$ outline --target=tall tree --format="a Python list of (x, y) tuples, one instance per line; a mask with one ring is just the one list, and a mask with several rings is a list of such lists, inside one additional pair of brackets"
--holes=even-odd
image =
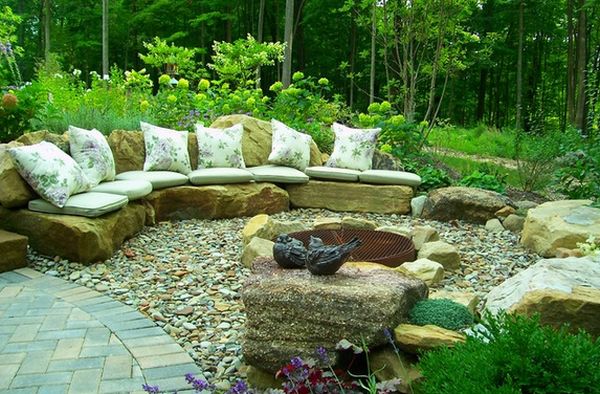
[(282, 82), (284, 87), (288, 87), (291, 82), (292, 56), (293, 42), (294, 14), (294, 0), (286, 0), (285, 19), (284, 36), (284, 40), (286, 44), (285, 52), (284, 57), (282, 75)]
[(371, 52), (370, 71), (369, 94), (369, 104), (374, 103), (375, 91), (375, 79), (376, 51), (377, 24), (377, 1), (374, 1), (372, 7), (371, 35)]
[(44, 57), (47, 63), (50, 58), (50, 35), (51, 13), (51, 0), (43, 0), (43, 9), (44, 41)]
[(523, 125), (522, 112), (522, 102), (523, 96), (522, 92), (523, 80), (523, 51), (524, 29), (524, 0), (519, 0), (518, 23), (518, 38), (517, 61), (516, 91), (516, 104), (515, 127), (517, 130), (521, 129)]
[(103, 78), (107, 79), (109, 75), (109, 18), (109, 9), (108, 4), (109, 0), (102, 0), (102, 70)]
[(585, 130), (586, 126), (587, 111), (586, 92), (586, 82), (587, 52), (588, 41), (587, 40), (587, 11), (585, 7), (585, 0), (579, 0), (578, 5), (578, 18), (577, 23), (578, 27), (577, 32), (577, 89), (576, 102), (575, 125), (579, 130)]

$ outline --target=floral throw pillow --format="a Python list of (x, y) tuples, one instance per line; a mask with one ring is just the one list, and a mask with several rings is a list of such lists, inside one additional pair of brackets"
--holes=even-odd
[(243, 127), (240, 123), (227, 128), (222, 129), (218, 128), (208, 128), (198, 124), (196, 126), (196, 132), (198, 143), (199, 154), (198, 161), (198, 169), (219, 167), (238, 168), (245, 168), (245, 164), (242, 152), (242, 145)]
[(268, 158), (268, 163), (291, 167), (303, 171), (308, 167), (310, 160), (310, 148), (312, 140), (311, 136), (297, 131), (276, 120), (271, 119), (272, 133), (272, 150)]
[(104, 181), (113, 181), (116, 173), (115, 168), (115, 164), (112, 152), (104, 135), (96, 129), (89, 130), (78, 128), (73, 126), (69, 126), (68, 133), (71, 155), (79, 165), (90, 182), (91, 188)]
[(43, 199), (60, 208), (64, 206), (71, 195), (87, 191), (90, 187), (89, 182), (81, 168), (74, 159), (53, 144), (45, 141), (34, 145), (12, 148), (8, 151), (19, 173), (26, 181)]
[(188, 131), (177, 131), (152, 125), (144, 122), (140, 122), (141, 128), (144, 134), (145, 150), (145, 159), (143, 171), (171, 171), (181, 173), (186, 175), (192, 171), (190, 159), (188, 151)]
[(335, 136), (334, 148), (332, 153), (325, 166), (363, 171), (371, 169), (373, 154), (376, 147), (377, 137), (381, 130), (380, 128), (372, 129), (353, 129), (337, 123), (335, 123), (331, 126)]

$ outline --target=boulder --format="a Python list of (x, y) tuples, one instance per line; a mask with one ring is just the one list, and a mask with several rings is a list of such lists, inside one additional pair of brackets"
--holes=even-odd
[(334, 364), (338, 361), (335, 346), (342, 338), (354, 343), (361, 343), (362, 338), (370, 349), (387, 343), (383, 330), (387, 327), (395, 327), (406, 320), (408, 312), (416, 302), (427, 296), (427, 286), (421, 281), (412, 279), (388, 269), (360, 270), (343, 266), (334, 276), (314, 276), (306, 270), (281, 269), (272, 259), (256, 259), (253, 265), (254, 272), (244, 284), (242, 295), (247, 317), (245, 335), (242, 347), (245, 360), (249, 364), (273, 372), (285, 364), (294, 356), (312, 357), (317, 346), (323, 346), (328, 350)]
[(444, 277), (444, 267), (440, 264), (434, 261), (427, 259), (419, 259), (415, 261), (404, 263), (395, 269), (424, 281), (429, 286), (435, 285), (441, 282)]
[(287, 186), (291, 205), (300, 208), (322, 208), (336, 211), (381, 213), (388, 214), (406, 214), (410, 212), (410, 201), (413, 195), (413, 190), (410, 186), (390, 185), (378, 185), (344, 182), (334, 182), (310, 180), (307, 184), (296, 184)]
[(353, 230), (373, 230), (378, 227), (378, 224), (372, 221), (366, 219), (350, 217), (351, 216), (342, 217), (341, 224), (342, 229)]
[(475, 223), (483, 224), (489, 219), (494, 218), (497, 211), (512, 203), (507, 197), (495, 192), (476, 188), (462, 187), (448, 187), (435, 190), (429, 193), (428, 197), (423, 209), (422, 217), (426, 219), (431, 219), (443, 221), (455, 220), (462, 220)]
[(282, 385), (283, 380), (275, 378), (275, 374), (261, 369), (257, 367), (251, 366), (247, 366), (246, 375), (246, 379), (248, 383), (251, 387), (262, 391), (264, 390), (268, 392), (270, 388), (271, 389), (280, 389)]
[[(246, 166), (250, 167), (268, 164), (267, 160), (272, 148), (272, 131), (270, 122), (261, 120), (244, 115), (231, 115), (223, 116), (215, 120), (210, 127), (217, 128), (227, 128), (239, 123), (243, 124), (244, 132), (242, 143), (242, 152)], [(311, 145), (309, 166), (319, 166), (322, 164), (320, 151), (316, 144), (312, 141)]]
[(395, 338), (399, 348), (410, 353), (416, 354), (424, 350), (430, 350), (441, 347), (453, 347), (454, 345), (465, 341), (465, 335), (460, 333), (433, 325), (420, 326), (408, 324), (401, 324), (394, 329)]
[(514, 233), (520, 233), (524, 227), (525, 217), (514, 214), (511, 214), (504, 219), (503, 223), (502, 223), (504, 228)]
[(196, 218), (209, 219), (251, 216), (261, 213), (275, 213), (288, 210), (289, 205), (286, 191), (272, 184), (266, 183), (249, 183), (245, 184), (214, 185), (202, 186), (181, 186), (157, 190), (144, 198), (153, 207), (157, 221), (191, 219)]
[(414, 217), (421, 217), (425, 203), (427, 199), (427, 196), (423, 195), (415, 197), (411, 200), (411, 215)]
[(111, 257), (124, 241), (138, 233), (143, 227), (145, 223), (145, 211), (143, 206), (136, 204), (129, 204), (120, 210), (95, 218), (87, 218), (78, 216), (47, 214), (30, 211), (26, 209), (16, 210), (11, 210), (0, 208), (0, 226), (9, 231), (13, 231), (28, 237), (30, 246), (41, 254), (52, 256), (59, 256), (77, 262), (87, 264), (105, 260)]
[(424, 243), (438, 241), (439, 239), (439, 235), (438, 231), (434, 228), (429, 226), (415, 226), (411, 232), (411, 236), (416, 250), (420, 250)]
[(528, 210), (536, 207), (539, 205), (538, 203), (526, 200), (522, 200), (520, 201), (516, 201), (515, 203), (515, 207), (520, 211), (528, 211)]
[(66, 153), (70, 152), (69, 142), (66, 134), (59, 134), (53, 133), (47, 130), (42, 130), (23, 134), (18, 138), (15, 141), (24, 145), (31, 145), (36, 144), (43, 141), (49, 142), (54, 144)]
[(241, 258), (241, 261), (243, 265), (249, 268), (251, 267), (253, 261), (258, 257), (266, 257), (273, 258), (273, 248), (274, 242), (267, 239), (257, 237), (253, 237), (248, 244), (244, 247)]
[(543, 259), (512, 277), (490, 291), (486, 298), (485, 308), (493, 313), (504, 310), (510, 313), (516, 313), (528, 315), (539, 313), (541, 322), (557, 327), (565, 323), (569, 324), (571, 330), (583, 329), (596, 337), (600, 336), (600, 268), (600, 256), (588, 257), (578, 258), (572, 257), (560, 259)]
[(27, 257), (26, 259), (27, 252), (28, 238), (24, 236), (3, 230), (0, 230), (0, 256), (3, 256), (0, 260), (0, 273), (13, 270), (19, 268), (27, 267)]
[(514, 207), (510, 206), (506, 206), (502, 208), (495, 212), (495, 216), (502, 219), (512, 214), (514, 214), (516, 213), (516, 209)]
[(576, 257), (582, 257), (583, 253), (578, 249), (557, 248), (555, 253), (555, 257), (559, 258)]
[(501, 232), (505, 230), (504, 226), (500, 220), (496, 218), (492, 218), (487, 221), (485, 225), (486, 230), (487, 230), (491, 232)]
[(382, 226), (377, 228), (376, 227), (376, 231), (380, 231), (393, 233), (397, 234), (402, 235), (408, 238), (412, 238), (412, 231), (411, 229), (407, 227), (397, 226)]
[(443, 266), (445, 270), (454, 270), (460, 268), (460, 256), (457, 250), (454, 246), (442, 241), (424, 243), (418, 253), (418, 259), (428, 259), (439, 263)]
[(264, 226), (269, 219), (269, 215), (265, 214), (259, 214), (250, 218), (242, 230), (242, 241), (244, 245), (248, 244), (252, 238), (256, 235), (257, 231)]
[(600, 209), (590, 207), (591, 200), (563, 200), (544, 203), (528, 211), (523, 228), (521, 239), (523, 245), (544, 257), (551, 257), (555, 255), (557, 248), (575, 249), (578, 243), (585, 242), (590, 235), (600, 239)]
[(342, 226), (342, 222), (340, 218), (330, 217), (319, 217), (314, 220), (313, 225), (313, 230), (341, 230)]
[(481, 300), (479, 296), (474, 293), (468, 292), (451, 291), (441, 290), (437, 290), (430, 293), (429, 296), (430, 299), (448, 299), (463, 305), (467, 307), (475, 316), (476, 314), (478, 305)]
[(265, 214), (261, 214), (252, 218), (244, 228), (242, 231), (242, 239), (244, 244), (248, 243), (255, 237), (256, 237), (268, 240), (273, 240), (279, 235), (306, 230), (306, 226), (300, 221), (279, 221)]
[(13, 141), (7, 144), (0, 144), (0, 205), (6, 208), (19, 208), (27, 205), (28, 201), (36, 198), (36, 194), (19, 174), (7, 150), (14, 147), (22, 146), (24, 145)]
[(372, 169), (386, 170), (399, 171), (404, 171), (404, 167), (401, 161), (396, 157), (391, 154), (375, 149), (372, 160)]

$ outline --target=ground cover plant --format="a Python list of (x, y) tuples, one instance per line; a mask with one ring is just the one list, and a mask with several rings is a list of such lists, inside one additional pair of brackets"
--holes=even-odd
[(448, 299), (425, 299), (416, 303), (409, 313), (409, 318), (411, 323), (417, 325), (434, 325), (451, 330), (456, 331), (470, 327), (474, 322), (474, 316), (466, 307), (458, 303)]

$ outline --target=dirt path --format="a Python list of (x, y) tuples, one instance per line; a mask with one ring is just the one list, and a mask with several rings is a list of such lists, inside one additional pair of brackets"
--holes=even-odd
[(485, 163), (489, 163), (499, 165), (509, 169), (516, 170), (518, 167), (517, 161), (510, 159), (490, 156), (474, 155), (450, 149), (437, 147), (428, 147), (424, 149), (431, 153), (446, 156), (453, 157), (462, 158), (477, 162)]

